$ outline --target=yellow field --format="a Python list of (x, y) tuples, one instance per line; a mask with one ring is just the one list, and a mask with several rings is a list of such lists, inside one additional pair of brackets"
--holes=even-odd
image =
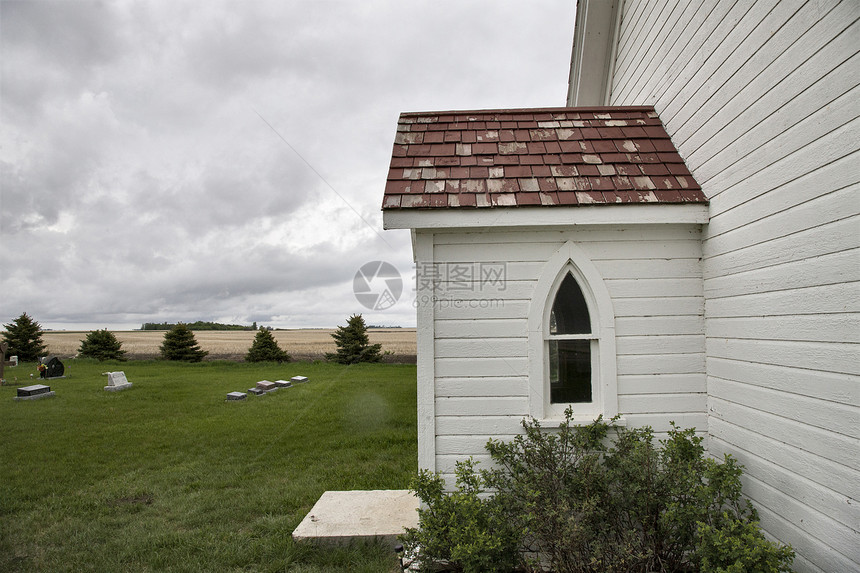
[[(296, 360), (306, 360), (323, 359), (325, 352), (335, 352), (335, 345), (331, 335), (334, 329), (299, 329), (295, 330), (277, 330), (272, 332), (280, 347), (286, 351)], [(208, 359), (241, 359), (250, 347), (256, 333), (252, 331), (194, 331), (195, 337), (202, 349), (209, 351)], [(381, 343), (383, 352), (393, 352), (392, 360), (399, 362), (414, 362), (416, 354), (416, 330), (409, 328), (367, 330), (372, 343)], [(113, 331), (127, 353), (127, 357), (133, 359), (156, 358), (159, 354), (159, 347), (163, 341), (164, 331)], [(56, 355), (62, 358), (74, 356), (86, 335), (87, 331), (46, 331), (41, 334), (49, 355)]]

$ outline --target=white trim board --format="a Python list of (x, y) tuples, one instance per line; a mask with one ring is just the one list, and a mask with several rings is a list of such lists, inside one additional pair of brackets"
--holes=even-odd
[(455, 228), (508, 227), (598, 225), (677, 224), (708, 224), (708, 206), (704, 204), (686, 204), (632, 205), (628, 204), (621, 206), (564, 207), (529, 207), (477, 209), (415, 209), (387, 210), (383, 212), (383, 228), (388, 229), (446, 229)]

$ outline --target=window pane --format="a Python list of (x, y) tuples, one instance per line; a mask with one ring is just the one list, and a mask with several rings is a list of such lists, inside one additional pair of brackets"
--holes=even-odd
[(592, 401), (591, 364), (590, 340), (549, 340), (550, 387), (550, 403), (579, 403)]
[(567, 274), (558, 291), (552, 309), (550, 319), (550, 334), (587, 334), (591, 332), (589, 313), (583, 294), (576, 281), (571, 274)]

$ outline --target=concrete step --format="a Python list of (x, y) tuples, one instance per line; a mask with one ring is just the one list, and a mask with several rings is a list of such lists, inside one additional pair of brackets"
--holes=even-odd
[(352, 541), (368, 541), (376, 539), (395, 545), (397, 535), (402, 534), (407, 527), (417, 527), (419, 501), (409, 490), (372, 490), (370, 491), (328, 491), (323, 494), (292, 534), (293, 539), (300, 542), (304, 541), (330, 545), (347, 544)]

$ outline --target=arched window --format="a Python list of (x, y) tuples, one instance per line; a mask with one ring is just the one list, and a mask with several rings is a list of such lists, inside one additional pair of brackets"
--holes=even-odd
[(584, 251), (573, 242), (569, 240), (547, 261), (533, 293), (529, 313), (529, 386), (530, 414), (537, 419), (561, 420), (567, 407), (573, 408), (574, 419), (586, 423), (600, 415), (609, 418), (617, 414), (617, 388), (615, 354), (615, 325), (612, 302), (602, 277)]
[(588, 306), (576, 279), (568, 272), (560, 284), (551, 308), (547, 333), (547, 358), (549, 369), (550, 404), (587, 403), (592, 402), (594, 398), (592, 357), (597, 355), (597, 341), (593, 333)]

